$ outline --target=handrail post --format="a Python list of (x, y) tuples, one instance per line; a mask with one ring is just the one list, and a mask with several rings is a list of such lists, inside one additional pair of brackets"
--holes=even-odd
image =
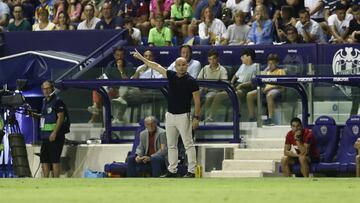
[[(258, 84), (256, 87), (257, 95), (257, 111), (256, 115), (257, 121), (257, 127), (262, 127), (262, 109), (261, 92), (261, 88)], [(260, 65), (258, 62), (256, 65), (256, 75), (260, 75), (261, 74)]]
[[(314, 110), (313, 89), (314, 86), (313, 83), (308, 83), (307, 89), (308, 93), (308, 99), (309, 105), (308, 103), (309, 109), (309, 115), (304, 115), (307, 117), (309, 117), (309, 121), (311, 125), (314, 121)], [(309, 63), (308, 66), (308, 74), (309, 76), (313, 76), (314, 74), (314, 68), (313, 64)]]

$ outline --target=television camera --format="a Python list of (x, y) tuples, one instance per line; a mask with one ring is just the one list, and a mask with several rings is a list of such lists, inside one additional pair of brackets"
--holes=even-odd
[[(10, 91), (5, 88), (0, 91), (0, 120), (2, 120), (3, 126), (0, 126), (0, 144), (2, 141), (4, 136), (8, 134), (9, 143), (13, 166), (13, 170), (16, 177), (31, 177), (31, 173), (29, 165), (24, 137), (21, 133), (19, 125), (15, 115), (17, 113), (21, 113), (26, 114), (30, 111), (30, 107), (25, 101), (25, 97), (21, 94), (21, 90), (25, 89), (27, 82), (26, 80), (16, 80), (16, 86), (17, 86), (15, 91)], [(3, 167), (6, 168), (5, 155), (3, 157)], [(8, 161), (8, 165), (11, 163)]]

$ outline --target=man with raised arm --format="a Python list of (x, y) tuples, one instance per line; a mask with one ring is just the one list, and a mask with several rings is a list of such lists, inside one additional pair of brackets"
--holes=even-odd
[[(178, 154), (177, 143), (179, 134), (180, 134), (185, 148), (188, 159), (188, 171), (184, 178), (191, 178), (195, 177), (196, 153), (193, 139), (192, 138), (192, 129), (196, 129), (199, 124), (200, 113), (201, 109), (200, 104), (200, 97), (199, 88), (196, 82), (196, 80), (187, 73), (188, 64), (185, 58), (181, 57), (176, 59), (175, 66), (176, 71), (167, 70), (159, 64), (149, 60), (144, 57), (135, 49), (133, 56), (143, 62), (146, 66), (155, 70), (168, 79), (169, 83), (168, 98), (167, 96), (168, 104), (168, 112), (166, 112), (165, 119), (166, 134), (168, 149), (168, 159), (169, 161), (168, 172), (161, 177), (178, 177), (177, 171), (178, 159)], [(194, 99), (195, 110), (191, 120), (190, 112), (191, 110), (191, 100)]]

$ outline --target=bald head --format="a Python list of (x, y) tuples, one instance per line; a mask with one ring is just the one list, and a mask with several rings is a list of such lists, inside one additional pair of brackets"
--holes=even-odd
[(178, 76), (182, 77), (183, 76), (187, 73), (188, 64), (186, 59), (183, 57), (178, 57), (175, 62), (175, 68), (178, 75)]

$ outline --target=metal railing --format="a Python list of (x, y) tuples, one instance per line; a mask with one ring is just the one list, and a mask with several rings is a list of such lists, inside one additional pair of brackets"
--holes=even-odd
[(309, 127), (309, 118), (313, 112), (309, 112), (308, 98), (311, 96), (306, 90), (304, 84), (323, 83), (342, 85), (360, 87), (360, 76), (352, 75), (337, 75), (325, 76), (321, 75), (305, 76), (301, 77), (297, 76), (275, 76), (261, 75), (257, 75), (256, 78), (257, 86), (262, 86), (266, 84), (272, 84), (292, 88), (296, 90), (300, 96), (302, 105), (302, 121), (305, 127)]
[[(109, 97), (106, 91), (102, 86), (126, 86), (142, 88), (149, 89), (156, 89), (161, 90), (165, 97), (167, 96), (168, 80), (162, 79), (143, 80), (139, 79), (134, 79), (130, 80), (65, 80), (57, 82), (56, 86), (61, 89), (72, 88), (89, 89), (97, 91), (102, 97), (105, 110), (105, 134), (104, 141), (106, 143), (112, 143), (111, 134), (114, 131), (131, 131), (136, 130), (139, 126), (112, 126), (111, 119), (111, 105)], [(240, 120), (239, 107), (239, 103), (234, 88), (227, 82), (221, 81), (199, 80), (197, 82), (199, 86), (211, 88), (220, 90), (224, 90), (229, 96), (233, 109), (232, 115), (233, 119), (232, 125), (215, 125), (199, 126), (198, 130), (232, 130), (233, 134), (232, 139), (214, 139), (201, 139), (196, 141), (227, 141), (235, 143), (241, 143), (240, 135), (239, 118)], [(117, 142), (128, 142), (133, 140), (126, 139), (122, 139)]]

